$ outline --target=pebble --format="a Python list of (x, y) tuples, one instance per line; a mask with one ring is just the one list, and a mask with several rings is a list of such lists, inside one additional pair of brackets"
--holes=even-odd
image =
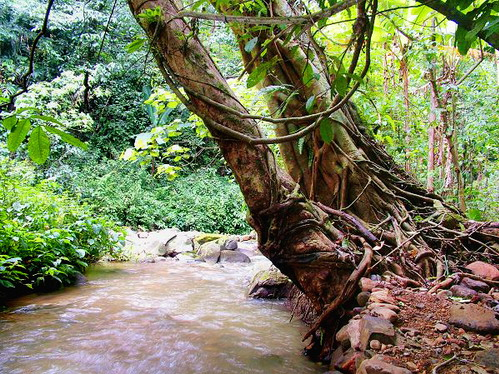
[(408, 369), (414, 372), (418, 372), (419, 369), (417, 365), (413, 362), (409, 361), (410, 362), (406, 362), (406, 365)]
[(372, 340), (370, 343), (370, 348), (374, 350), (380, 350), (382, 346), (382, 344), (377, 340)]
[(435, 326), (435, 330), (442, 333), (447, 331), (448, 329), (448, 328), (445, 324), (441, 323), (437, 323)]

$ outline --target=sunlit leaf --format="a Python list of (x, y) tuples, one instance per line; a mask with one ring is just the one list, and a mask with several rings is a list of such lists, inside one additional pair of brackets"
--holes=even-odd
[(49, 132), (59, 136), (63, 141), (67, 143), (80, 148), (86, 150), (88, 149), (88, 145), (75, 137), (66, 132), (60, 130), (51, 126), (45, 125), (44, 124), (45, 129)]
[(7, 146), (10, 152), (15, 152), (20, 145), (26, 137), (31, 127), (31, 122), (27, 119), (21, 119), (17, 124), (8, 136), (7, 139)]
[(48, 136), (42, 127), (38, 125), (32, 132), (29, 139), (28, 146), (28, 155), (35, 163), (42, 164), (46, 161), (49, 155), (50, 151), (50, 141)]

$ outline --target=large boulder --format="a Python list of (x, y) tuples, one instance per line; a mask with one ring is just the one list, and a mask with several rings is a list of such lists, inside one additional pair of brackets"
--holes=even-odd
[(198, 235), (193, 239), (193, 242), (194, 248), (197, 252), (201, 246), (202, 245), (209, 242), (216, 241), (220, 244), (220, 241), (224, 242), (223, 241), (227, 240), (227, 236), (222, 234), (206, 233), (202, 233)]
[(236, 250), (239, 252), (243, 253), (249, 257), (258, 256), (256, 255), (261, 255), (261, 254), (258, 248), (258, 243), (254, 241), (245, 241), (243, 242), (239, 242)]
[(203, 260), (208, 263), (214, 264), (217, 263), (220, 257), (221, 252), (221, 248), (219, 244), (215, 241), (211, 241), (205, 243), (201, 245), (197, 253), (199, 257)]
[(248, 296), (254, 298), (266, 298), (270, 299), (279, 298), (286, 298), (288, 297), (292, 287), (292, 282), (275, 267), (271, 267), (270, 269), (262, 270), (255, 274), (248, 288)]
[(222, 250), (220, 254), (220, 258), (219, 262), (222, 263), (250, 263), (251, 261), (249, 257), (242, 253), (237, 251), (229, 250)]
[(176, 254), (193, 251), (194, 249), (193, 241), (195, 237), (199, 235), (199, 232), (195, 231), (191, 231), (187, 232), (177, 232), (177, 234), (166, 242), (165, 250), (163, 256), (169, 256), (173, 257), (177, 255)]
[(132, 257), (138, 257), (138, 259), (161, 256), (165, 256), (167, 252), (167, 243), (172, 239), (176, 237), (179, 233), (178, 229), (173, 228), (150, 232), (151, 233), (137, 233), (130, 230), (127, 234), (126, 240), (127, 244), (127, 248)]

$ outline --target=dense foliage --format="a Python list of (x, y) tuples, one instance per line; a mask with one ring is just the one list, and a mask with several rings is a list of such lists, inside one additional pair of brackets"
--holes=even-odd
[(6, 295), (11, 290), (42, 290), (53, 289), (72, 283), (78, 274), (84, 271), (90, 263), (98, 259), (105, 254), (118, 256), (123, 237), (120, 229), (111, 222), (98, 216), (87, 206), (73, 196), (58, 192), (58, 184), (48, 180), (36, 181), (33, 168), (21, 163), (0, 159), (0, 255), (0, 297)]

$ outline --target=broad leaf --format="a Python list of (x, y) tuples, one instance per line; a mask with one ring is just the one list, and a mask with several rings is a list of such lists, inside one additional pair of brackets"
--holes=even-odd
[(314, 73), (314, 71), (312, 65), (309, 63), (308, 62), (304, 70), (302, 80), (305, 85), (310, 85), (312, 80), (315, 78)]
[(265, 78), (268, 70), (271, 66), (267, 63), (264, 63), (259, 66), (251, 72), (251, 73), (248, 77), (246, 82), (247, 88), (250, 88), (255, 86)]
[(3, 126), (9, 131), (16, 125), (17, 121), (17, 117), (15, 116), (9, 116), (11, 117), (6, 117), (2, 122)]
[(258, 37), (256, 37), (247, 42), (244, 48), (247, 53), (249, 53), (253, 50), (256, 45), (258, 41)]
[(138, 39), (137, 39), (125, 46), (125, 48), (126, 52), (131, 53), (133, 53), (137, 51), (142, 48), (143, 45), (145, 44), (146, 40), (145, 38), (140, 38)]
[(64, 124), (55, 118), (50, 116), (44, 115), (31, 115), (30, 118), (33, 119), (37, 119), (52, 123), (57, 124), (61, 126), (64, 126)]
[(50, 141), (48, 136), (42, 127), (38, 126), (32, 132), (28, 144), (28, 155), (35, 163), (39, 164), (43, 164), (47, 159), (49, 155), (50, 151)]
[(345, 75), (342, 74), (337, 76), (334, 82), (334, 87), (338, 94), (342, 96), (344, 96), (347, 92), (348, 86), (347, 77), (346, 79)]
[(325, 143), (330, 144), (332, 141), (334, 137), (333, 121), (329, 118), (325, 118), (320, 121), (319, 127), (320, 133), (322, 139)]
[(88, 145), (75, 137), (65, 132), (51, 126), (45, 125), (45, 129), (51, 133), (52, 133), (59, 136), (63, 141), (67, 143), (80, 148), (86, 150), (88, 149)]
[(310, 113), (312, 110), (315, 104), (315, 99), (316, 99), (315, 95), (310, 96), (306, 102), (305, 108), (308, 113)]
[(20, 120), (8, 136), (7, 139), (7, 146), (10, 152), (15, 152), (22, 142), (23, 142), (27, 135), (31, 126), (31, 122), (27, 119), (22, 119), (24, 120)]

